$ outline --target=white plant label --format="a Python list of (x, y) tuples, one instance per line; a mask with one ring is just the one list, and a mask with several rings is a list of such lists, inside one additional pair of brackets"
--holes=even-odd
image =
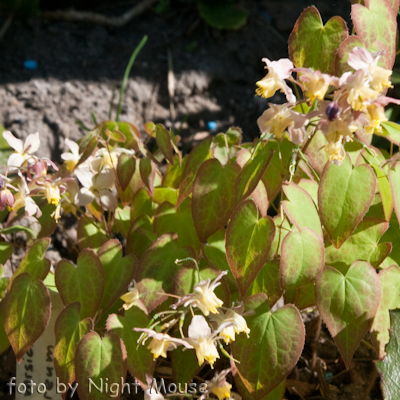
[(49, 289), (51, 300), (51, 318), (47, 327), (44, 333), (24, 356), (20, 364), (17, 364), (15, 388), (16, 400), (44, 400), (62, 400), (61, 395), (56, 392), (56, 386), (57, 382), (53, 355), (55, 344), (55, 335), (54, 331), (55, 323), (64, 306), (59, 294)]

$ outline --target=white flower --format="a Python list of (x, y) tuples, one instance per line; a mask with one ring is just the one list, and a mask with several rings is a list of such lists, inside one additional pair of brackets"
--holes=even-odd
[(106, 170), (95, 175), (93, 172), (87, 169), (77, 169), (75, 173), (78, 179), (83, 186), (80, 190), (77, 196), (77, 202), (79, 206), (85, 206), (95, 200), (104, 210), (110, 210), (114, 211), (118, 205), (116, 197), (110, 190), (114, 183), (115, 179), (114, 170)]
[(33, 216), (35, 213), (38, 219), (42, 214), (40, 209), (34, 201), (29, 195), (30, 192), (27, 184), (24, 178), (21, 177), (21, 186), (18, 186), (19, 191), (14, 195), (14, 202), (13, 207), (10, 209), (15, 212), (24, 207), (26, 216)]
[(193, 288), (194, 292), (190, 294), (184, 296), (175, 304), (171, 306), (174, 310), (183, 303), (186, 308), (189, 304), (190, 305), (197, 307), (202, 311), (205, 316), (208, 316), (210, 312), (214, 314), (218, 313), (217, 309), (223, 305), (223, 301), (216, 296), (214, 292), (215, 288), (222, 283), (218, 281), (229, 272), (223, 271), (211, 284), (210, 277), (206, 280), (202, 281)]
[(175, 338), (170, 336), (171, 335), (156, 332), (153, 330), (145, 328), (134, 328), (135, 331), (140, 332), (144, 332), (148, 334), (148, 336), (152, 338), (151, 342), (147, 348), (152, 352), (154, 359), (156, 359), (160, 356), (166, 358), (167, 358), (167, 351), (175, 349), (180, 345), (182, 345), (189, 349), (193, 349), (193, 347), (184, 339)]
[(220, 336), (224, 338), (225, 344), (231, 342), (235, 340), (235, 334), (239, 334), (243, 332), (249, 337), (250, 330), (247, 325), (246, 321), (240, 313), (244, 310), (242, 305), (234, 309), (235, 308), (228, 309), (226, 313), (224, 313), (220, 310), (218, 314), (212, 316), (210, 319), (218, 324), (218, 328), (227, 323), (230, 322), (233, 324), (229, 326), (220, 331)]
[(266, 67), (269, 71), (267, 75), (262, 79), (256, 83), (258, 87), (256, 93), (260, 96), (267, 98), (272, 97), (278, 89), (285, 94), (288, 102), (292, 103), (296, 103), (296, 98), (293, 93), (290, 87), (286, 84), (285, 80), (291, 76), (291, 71), (294, 67), (292, 63), (289, 59), (281, 59), (277, 61), (271, 61), (267, 58), (263, 58), (262, 61), (266, 63)]
[(195, 315), (192, 320), (190, 325), (189, 325), (187, 342), (195, 349), (197, 358), (200, 366), (204, 363), (204, 359), (209, 363), (212, 369), (215, 362), (219, 357), (219, 354), (215, 344), (216, 341), (222, 338), (217, 336), (221, 330), (232, 324), (231, 322), (221, 325), (218, 330), (212, 333), (210, 328), (203, 316)]
[(73, 141), (69, 140), (70, 139), (65, 139), (65, 143), (68, 147), (70, 150), (70, 152), (66, 152), (61, 154), (61, 158), (65, 161), (66, 167), (69, 171), (73, 171), (76, 166), (80, 160), (79, 145)]
[(391, 87), (391, 83), (389, 79), (393, 72), (377, 65), (379, 59), (383, 52), (371, 53), (366, 49), (361, 47), (355, 47), (350, 53), (347, 61), (348, 65), (355, 69), (356, 71), (363, 70), (370, 74), (370, 84), (375, 91), (381, 92), (385, 88)]
[(105, 148), (100, 148), (95, 154), (92, 163), (93, 170), (100, 171), (103, 169), (115, 169), (118, 164), (118, 159), (121, 154), (124, 153), (128, 155), (133, 155), (135, 152), (132, 150), (117, 147), (109, 151)]
[[(7, 142), (15, 151), (9, 158), (7, 164), (11, 167), (22, 167), (25, 163), (31, 159), (32, 163), (36, 162), (36, 158), (31, 155), (39, 149), (40, 143), (39, 133), (31, 134), (27, 136), (27, 137), (24, 143), (22, 140), (18, 139), (9, 131), (3, 131), (3, 137)], [(14, 168), (11, 169), (14, 170)]]

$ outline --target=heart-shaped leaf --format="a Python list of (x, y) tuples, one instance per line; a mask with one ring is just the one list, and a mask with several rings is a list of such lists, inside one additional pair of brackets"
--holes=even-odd
[[(285, 379), (271, 392), (266, 396), (261, 400), (283, 400), (286, 389), (286, 384), (287, 380)], [(239, 374), (235, 374), (234, 379), (239, 392), (244, 400), (253, 400), (252, 396), (243, 383), (241, 379)]]
[(80, 254), (77, 261), (77, 266), (66, 260), (61, 260), (58, 264), (56, 269), (55, 278), (57, 288), (65, 305), (77, 302), (81, 303), (81, 318), (94, 317), (100, 305), (104, 291), (105, 277), (103, 268), (98, 256), (90, 249), (85, 249)]
[(34, 343), (42, 334), (49, 323), (51, 311), (50, 298), (48, 290), (41, 280), (32, 281), (28, 273), (24, 272), (13, 280), (10, 290), (2, 301), (3, 321), (6, 332), (18, 362), (22, 360), (23, 355), (29, 350)]
[(101, 224), (92, 222), (87, 218), (82, 217), (79, 220), (77, 229), (78, 243), (80, 249), (82, 250), (88, 248), (94, 249), (96, 251), (109, 239), (106, 232)]
[(256, 189), (257, 185), (265, 171), (272, 157), (274, 150), (269, 147), (267, 141), (262, 141), (257, 144), (250, 157), (250, 158), (243, 167), (237, 179), (236, 184), (237, 201), (239, 202), (245, 199)]
[(210, 152), (210, 148), (212, 137), (208, 137), (208, 138), (198, 144), (190, 153), (187, 159), (183, 172), (181, 180), (179, 187), (179, 195), (177, 205), (179, 205), (192, 191), (192, 187), (198, 170), (203, 162), (209, 159), (211, 154)]
[(323, 319), (341, 354), (347, 368), (348, 368), (352, 359), (353, 355), (362, 339), (371, 326), (374, 317), (378, 309), (381, 297), (381, 289), (378, 276), (373, 268), (369, 263), (362, 261), (356, 261), (351, 266), (345, 275), (331, 267), (325, 267), (321, 274), (316, 278), (315, 296), (316, 302), (319, 312)]
[[(121, 340), (114, 334), (107, 334), (103, 339), (95, 332), (90, 332), (84, 336), (78, 346), (76, 353), (76, 381), (78, 385), (78, 394), (80, 399), (85, 400), (101, 400), (109, 399), (111, 392), (105, 389), (104, 383), (107, 382), (109, 388), (114, 384), (121, 385), (121, 378), (125, 378), (127, 371), (127, 358), (125, 346)], [(119, 390), (115, 398), (119, 399), (121, 395), (121, 389), (118, 385)]]
[(255, 204), (252, 200), (244, 200), (236, 209), (232, 216), (226, 232), (226, 251), (227, 259), (233, 274), (237, 282), (241, 293), (244, 298), (248, 289), (267, 260), (272, 241), (275, 234), (275, 227), (274, 223), (270, 217), (265, 217), (259, 218), (258, 210)]
[(138, 345), (138, 341), (142, 333), (134, 331), (133, 328), (147, 328), (151, 319), (147, 315), (141, 308), (133, 306), (125, 312), (124, 316), (120, 316), (115, 314), (110, 315), (107, 320), (107, 331), (116, 334), (125, 343), (127, 354), (127, 366), (129, 371), (142, 385), (146, 385), (146, 374), (153, 375), (155, 364), (153, 361), (153, 354), (143, 345)]
[(32, 280), (32, 281), (39, 280), (44, 280), (48, 274), (50, 270), (51, 263), (49, 259), (44, 258), (45, 253), (50, 243), (50, 238), (43, 238), (45, 239), (40, 239), (34, 242), (32, 246), (27, 251), (18, 268), (14, 273), (9, 285), (10, 288), (13, 280), (18, 276), (23, 273), (28, 272)]
[(283, 201), (282, 205), (291, 223), (300, 231), (308, 227), (317, 233), (321, 237), (323, 236), (321, 224), (317, 209), (310, 195), (302, 188), (294, 183), (290, 183), (290, 184), (283, 186), (283, 190), (288, 200)]
[(320, 151), (327, 143), (325, 136), (321, 131), (317, 131), (314, 135), (312, 140), (306, 150), (306, 155), (312, 167), (316, 170), (318, 174), (321, 174), (325, 166), (329, 159), (329, 156), (326, 151)]
[(389, 254), (392, 248), (392, 243), (382, 243), (378, 244), (382, 236), (388, 228), (388, 223), (383, 220), (375, 218), (364, 218), (350, 237), (341, 247), (340, 249), (336, 249), (331, 243), (326, 243), (325, 264), (333, 267), (345, 274), (352, 263), (356, 260), (361, 260), (368, 261), (376, 269)]
[(192, 205), (192, 213), (194, 222), (198, 236), (201, 242), (205, 242), (209, 236), (225, 225), (237, 205), (235, 187), (237, 178), (240, 172), (240, 168), (238, 164), (229, 164), (223, 167), (217, 159), (211, 159), (204, 162), (199, 169), (193, 184)]
[(349, 53), (356, 47), (360, 47), (365, 48), (365, 46), (361, 39), (357, 35), (352, 35), (343, 41), (340, 45), (336, 54), (335, 62), (335, 66), (336, 76), (340, 76), (344, 73), (353, 69), (347, 64)]
[(134, 157), (130, 156), (125, 153), (121, 153), (118, 159), (118, 162), (116, 170), (119, 184), (120, 184), (122, 191), (125, 191), (129, 184), (135, 171), (136, 167), (136, 160)]
[(131, 208), (131, 223), (134, 224), (135, 220), (144, 215), (152, 216), (152, 201), (150, 196), (148, 192), (145, 188), (141, 188), (136, 194), (132, 201)]
[(173, 157), (172, 150), (171, 137), (169, 131), (162, 125), (161, 124), (157, 124), (155, 128), (157, 145), (164, 156), (172, 165), (173, 163)]
[(381, 385), (382, 393), (385, 399), (396, 399), (399, 393), (400, 383), (400, 376), (398, 372), (398, 367), (400, 363), (400, 309), (390, 311), (390, 339), (389, 343), (386, 347), (387, 354), (383, 361), (379, 361), (375, 362), (379, 373), (381, 376)]
[(357, 34), (360, 38), (367, 48), (372, 47), (378, 41), (382, 42), (387, 49), (390, 62), (389, 68), (393, 67), (396, 51), (396, 37), (397, 27), (396, 14), (393, 10), (390, 3), (386, 0), (365, 0), (365, 6), (358, 4), (352, 4), (351, 17)]
[(137, 258), (133, 255), (128, 255), (123, 258), (122, 246), (119, 240), (113, 239), (103, 245), (99, 250), (98, 255), (104, 271), (105, 280), (104, 291), (99, 310), (98, 315), (102, 315), (120, 296), (124, 294), (133, 278), (137, 264)]
[(199, 367), (197, 359), (195, 353), (192, 351), (183, 351), (183, 347), (179, 347), (170, 353), (171, 360), (172, 364), (172, 372), (175, 384), (181, 384), (182, 389), (186, 383), (190, 383), (195, 375), (202, 369), (202, 366)]
[(301, 232), (290, 232), (283, 241), (281, 252), (281, 262), (280, 264), (282, 276), (282, 288), (292, 290), (300, 287), (312, 282), (324, 266), (324, 245), (320, 236), (311, 229), (306, 228)]
[(170, 293), (172, 289), (175, 276), (181, 267), (176, 264), (175, 259), (196, 258), (194, 250), (190, 247), (178, 248), (177, 244), (176, 235), (170, 234), (164, 234), (156, 240), (156, 242), (147, 250), (143, 254), (139, 262), (135, 277), (138, 284), (138, 289), (141, 294), (144, 294), (143, 302), (147, 309), (150, 311), (167, 299), (168, 296), (163, 293)]
[(78, 345), (83, 336), (93, 330), (93, 321), (89, 318), (82, 320), (80, 315), (81, 309), (80, 303), (71, 303), (62, 311), (57, 319), (55, 327), (56, 343), (54, 351), (54, 360), (56, 372), (59, 381), (67, 385), (75, 380), (75, 354)]
[(132, 201), (134, 197), (138, 190), (145, 186), (141, 178), (140, 169), (140, 162), (138, 158), (136, 160), (135, 170), (129, 183), (124, 191), (119, 185), (117, 188), (118, 196), (124, 206), (129, 205)]
[(272, 202), (281, 189), (283, 182), (289, 178), (289, 165), (292, 157), (292, 153), (295, 146), (292, 142), (286, 140), (278, 141), (270, 140), (267, 147), (275, 151), (269, 164), (266, 169), (262, 177), (262, 180), (266, 188), (268, 195), (268, 199)]
[(197, 235), (192, 216), (190, 199), (187, 199), (177, 208), (167, 202), (162, 203), (159, 207), (155, 216), (154, 223), (154, 230), (158, 237), (165, 233), (172, 232), (176, 232), (178, 236), (178, 246), (180, 247), (191, 246), (198, 254), (201, 245)]
[(313, 6), (305, 9), (297, 20), (289, 39), (289, 55), (295, 66), (300, 67), (312, 68), (320, 71), (324, 73), (335, 74), (335, 55), (340, 45), (348, 36), (348, 32), (346, 22), (339, 16), (332, 17), (324, 26), (319, 11)]
[[(12, 243), (4, 242), (0, 242), (0, 265), (4, 264), (11, 255), (13, 252), (13, 245)], [(0, 277), (2, 275), (1, 273)]]
[(260, 293), (265, 293), (268, 297), (268, 303), (271, 308), (281, 297), (283, 293), (281, 282), (281, 278), (280, 263), (278, 259), (269, 261), (263, 266), (250, 288), (247, 295), (254, 295)]
[(373, 344), (378, 353), (380, 359), (383, 359), (385, 355), (385, 347), (388, 342), (389, 344), (389, 335), (390, 321), (389, 310), (400, 308), (400, 267), (393, 265), (379, 272), (379, 278), (382, 291), (382, 298), (372, 326), (370, 331)]
[(255, 314), (246, 318), (250, 331), (251, 341), (241, 334), (231, 345), (233, 357), (241, 361), (237, 364), (238, 374), (254, 400), (261, 400), (281, 383), (295, 366), (301, 354), (304, 345), (305, 333), (304, 326), (299, 311), (292, 305), (287, 305), (272, 313), (269, 308), (266, 295), (262, 293), (246, 298), (245, 305), (247, 310), (253, 310)]
[(325, 227), (329, 237), (335, 247), (340, 248), (344, 242), (348, 239), (364, 216), (373, 201), (376, 189), (376, 177), (371, 167), (367, 165), (361, 165), (353, 169), (350, 158), (347, 154), (345, 158), (340, 166), (333, 163), (327, 163), (321, 176), (318, 195), (319, 211), (322, 223)]

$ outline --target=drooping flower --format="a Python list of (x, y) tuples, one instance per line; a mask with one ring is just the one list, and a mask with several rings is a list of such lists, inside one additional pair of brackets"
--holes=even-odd
[(66, 152), (61, 154), (61, 157), (64, 161), (67, 169), (67, 171), (68, 169), (71, 173), (77, 165), (79, 161), (81, 156), (79, 152), (79, 145), (73, 141), (68, 139), (65, 139), (65, 143), (68, 147), (70, 150), (70, 152)]
[(337, 86), (339, 82), (339, 78), (326, 74), (324, 74), (319, 71), (315, 71), (311, 68), (297, 68), (293, 70), (300, 73), (299, 80), (302, 86), (305, 93), (305, 96), (309, 98), (310, 102), (314, 102), (316, 99), (323, 100), (327, 91), (328, 91), (329, 86)]
[(281, 139), (283, 132), (287, 129), (289, 125), (293, 125), (294, 123), (290, 109), (288, 104), (279, 105), (275, 104), (269, 103), (269, 108), (263, 112), (263, 114), (258, 118), (257, 123), (259, 127), (261, 133), (268, 132), (273, 133), (276, 138)]
[(365, 131), (369, 134), (373, 134), (375, 130), (378, 132), (382, 132), (381, 123), (387, 121), (387, 119), (384, 112), (384, 108), (373, 103), (368, 106), (367, 105), (367, 110), (366, 115), (368, 119), (369, 123), (369, 125), (365, 127)]
[(132, 281), (134, 282), (134, 286), (133, 287), (129, 289), (129, 291), (120, 297), (125, 303), (123, 306), (124, 311), (125, 310), (129, 310), (136, 302), (139, 298), (140, 297), (139, 292), (137, 288), (137, 284), (136, 281)]
[(230, 398), (232, 385), (226, 380), (227, 375), (231, 372), (231, 368), (223, 370), (219, 373), (215, 373), (215, 374), (211, 381), (206, 381), (207, 387), (207, 394), (211, 393), (217, 396), (219, 400), (224, 400), (222, 399)]
[(368, 72), (370, 76), (370, 84), (375, 91), (380, 92), (386, 88), (392, 87), (389, 79), (392, 74), (392, 71), (379, 66), (377, 64), (380, 57), (383, 53), (383, 50), (376, 53), (370, 53), (367, 49), (360, 47), (355, 47), (350, 53), (347, 61), (348, 65), (355, 69), (356, 71), (361, 70)]
[(85, 169), (77, 169), (75, 173), (78, 179), (83, 186), (80, 190), (77, 196), (77, 202), (79, 206), (84, 206), (96, 200), (97, 203), (105, 210), (110, 210), (114, 211), (118, 205), (115, 194), (110, 190), (114, 184), (115, 179), (114, 170), (106, 170), (96, 174), (89, 170)]
[(109, 150), (105, 148), (101, 148), (95, 153), (93, 161), (91, 163), (94, 170), (100, 171), (104, 168), (105, 169), (109, 168), (110, 169), (115, 169), (118, 164), (118, 159), (121, 154), (124, 153), (128, 155), (133, 155), (135, 152), (132, 150), (116, 147), (116, 148)]
[(167, 351), (175, 349), (180, 345), (182, 345), (189, 349), (193, 349), (193, 346), (188, 343), (186, 339), (182, 339), (171, 337), (170, 335), (156, 332), (153, 330), (145, 328), (134, 328), (135, 331), (140, 332), (144, 332), (148, 334), (152, 339), (148, 347), (147, 347), (153, 355), (154, 359), (156, 359), (160, 356), (166, 358), (167, 358)]
[(195, 285), (193, 289), (194, 291), (193, 293), (183, 296), (178, 302), (171, 306), (174, 310), (183, 303), (186, 308), (189, 304), (196, 307), (198, 307), (202, 311), (205, 316), (208, 316), (210, 312), (214, 314), (218, 313), (217, 309), (223, 305), (223, 301), (218, 298), (214, 292), (215, 288), (221, 284), (220, 279), (229, 272), (223, 271), (219, 276), (215, 278), (213, 282), (209, 278)]
[(370, 88), (369, 83), (369, 78), (366, 72), (362, 69), (361, 69), (352, 74), (349, 72), (345, 73), (340, 79), (341, 85), (344, 90), (343, 94), (346, 98), (348, 103), (352, 108), (354, 110), (358, 111), (362, 111), (366, 109), (367, 105), (377, 98), (379, 92), (375, 90)]
[(218, 336), (219, 332), (227, 327), (227, 326), (232, 325), (232, 322), (225, 323), (219, 327), (219, 329), (212, 333), (210, 328), (207, 322), (203, 316), (195, 315), (189, 325), (187, 342), (195, 349), (197, 358), (200, 366), (204, 363), (204, 359), (209, 363), (212, 369), (215, 362), (219, 357), (219, 354), (215, 344), (217, 340), (223, 338)]
[(9, 183), (10, 179), (0, 174), (0, 211), (3, 211), (6, 207), (12, 208), (14, 204), (14, 196), (10, 190), (10, 188), (16, 190), (18, 190), (16, 188)]
[(268, 68), (268, 74), (262, 79), (256, 83), (258, 87), (256, 91), (257, 95), (266, 98), (272, 97), (278, 90), (285, 93), (288, 103), (296, 103), (296, 98), (291, 89), (284, 80), (287, 79), (291, 76), (291, 71), (294, 67), (292, 63), (289, 59), (281, 59), (277, 61), (271, 61), (267, 58), (263, 58), (262, 61), (266, 63), (266, 68)]
[(225, 314), (221, 309), (218, 314), (211, 316), (211, 321), (216, 322), (219, 328), (223, 325), (230, 322), (233, 324), (221, 330), (219, 335), (224, 338), (225, 343), (229, 343), (235, 340), (235, 334), (239, 334), (243, 332), (249, 337), (250, 330), (247, 325), (246, 321), (241, 314), (242, 314), (243, 310), (243, 304), (238, 307), (228, 309)]
[(39, 149), (40, 143), (39, 133), (31, 134), (27, 136), (25, 142), (17, 138), (9, 131), (3, 131), (3, 137), (7, 142), (15, 151), (15, 153), (11, 154), (6, 165), (10, 165), (10, 170), (14, 170), (13, 166), (14, 167), (20, 167), (30, 163), (36, 162), (36, 158), (31, 155)]
[(35, 213), (38, 219), (42, 214), (40, 209), (34, 201), (29, 195), (30, 191), (26, 182), (24, 178), (21, 177), (21, 185), (18, 185), (18, 192), (14, 195), (14, 200), (15, 198), (14, 205), (9, 209), (15, 212), (22, 208), (25, 208), (25, 215), (29, 216), (33, 216)]

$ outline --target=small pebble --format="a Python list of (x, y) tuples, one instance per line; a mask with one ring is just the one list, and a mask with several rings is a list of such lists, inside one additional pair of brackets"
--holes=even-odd
[(209, 121), (207, 124), (208, 128), (211, 130), (215, 130), (217, 127), (217, 123), (214, 121)]
[(38, 66), (37, 62), (34, 60), (26, 60), (25, 59), (24, 64), (25, 69), (30, 70), (36, 70)]

